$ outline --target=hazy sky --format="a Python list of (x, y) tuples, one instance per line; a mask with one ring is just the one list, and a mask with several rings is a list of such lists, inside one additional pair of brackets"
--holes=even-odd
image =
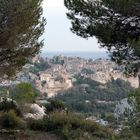
[(63, 0), (44, 0), (43, 5), (44, 11), (44, 15), (47, 20), (47, 23), (45, 32), (43, 37), (45, 40), (45, 45), (43, 49), (43, 52), (48, 52), (53, 51), (57, 52), (72, 51), (103, 51), (103, 49), (99, 49), (99, 45), (97, 44), (97, 40), (94, 38), (86, 40), (73, 34), (70, 30), (71, 25), (69, 20), (67, 19), (66, 14), (66, 8), (64, 7)]

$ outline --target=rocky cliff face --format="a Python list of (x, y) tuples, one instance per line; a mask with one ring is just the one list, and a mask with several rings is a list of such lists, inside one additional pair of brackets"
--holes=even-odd
[(27, 108), (30, 108), (30, 112), (31, 112), (33, 113), (28, 113), (24, 114), (24, 116), (27, 120), (27, 118), (31, 118), (36, 120), (43, 119), (43, 118), (46, 114), (45, 111), (45, 107), (42, 106), (41, 108), (38, 104), (32, 104), (27, 106), (29, 107)]
[(36, 87), (43, 93), (46, 93), (48, 97), (52, 97), (56, 95), (59, 91), (64, 90), (66, 90), (72, 87), (73, 83), (72, 82), (71, 76), (70, 78), (69, 75), (58, 74), (54, 75), (49, 74), (46, 72), (41, 72), (39, 76), (40, 77), (38, 81), (37, 79), (35, 82)]
[(133, 88), (138, 88), (139, 86), (139, 78), (137, 77), (128, 77), (121, 72), (116, 72), (112, 71), (110, 72), (102, 71), (98, 71), (100, 72), (96, 72), (96, 73), (91, 75), (91, 79), (99, 82), (105, 84), (111, 81), (111, 80), (115, 80), (120, 79), (126, 81), (124, 82), (129, 82)]
[(114, 115), (117, 120), (122, 119), (121, 117), (123, 116), (124, 118), (127, 117), (132, 113), (133, 113), (133, 110), (134, 112), (136, 108), (134, 107), (136, 107), (135, 103), (135, 99), (133, 97), (130, 102), (128, 98), (124, 98), (126, 99), (122, 99), (121, 101), (117, 103), (114, 113)]

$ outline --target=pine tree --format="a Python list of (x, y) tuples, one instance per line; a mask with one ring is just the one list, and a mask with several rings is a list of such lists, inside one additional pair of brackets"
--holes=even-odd
[(138, 0), (65, 0), (65, 5), (68, 9), (69, 10), (67, 14), (68, 18), (70, 19), (72, 24), (72, 29), (71, 27), (72, 32), (84, 38), (87, 38), (95, 36), (98, 40), (101, 46), (102, 47), (107, 48), (107, 49), (111, 54), (111, 56), (112, 60), (121, 65), (124, 65), (126, 70), (127, 74), (134, 75), (139, 74), (140, 66), (140, 1)]
[(16, 74), (28, 61), (31, 58), (36, 54), (39, 53), (40, 49), (43, 45), (43, 41), (39, 40), (40, 36), (44, 33), (45, 20), (42, 16), (42, 14), (43, 10), (41, 5), (42, 1), (43, 0), (0, 0), (0, 77), (3, 78), (9, 78)]

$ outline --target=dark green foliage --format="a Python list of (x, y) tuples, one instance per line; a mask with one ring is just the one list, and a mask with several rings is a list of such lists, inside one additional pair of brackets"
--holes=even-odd
[(41, 85), (43, 88), (46, 83), (46, 81), (41, 81)]
[(7, 98), (9, 95), (9, 91), (7, 87), (0, 87), (0, 97), (5, 98)]
[(62, 84), (64, 82), (64, 78), (63, 77), (59, 75), (59, 77), (58, 75), (55, 79), (55, 81), (60, 81)]
[(112, 60), (119, 64), (121, 64), (125, 66), (127, 74), (131, 74), (133, 75), (137, 74), (138, 71), (139, 73), (140, 59), (140, 25), (140, 1), (138, 0), (86, 0), (65, 0), (65, 5), (68, 9), (69, 10), (67, 14), (68, 18), (72, 21), (72, 29), (71, 27), (72, 32), (84, 38), (87, 38), (95, 36), (98, 40), (102, 48), (103, 47), (110, 51)]
[(22, 112), (21, 111), (18, 107), (16, 103), (12, 100), (13, 101), (7, 101), (6, 97), (5, 99), (2, 100), (4, 101), (0, 102), (0, 111), (7, 112), (11, 110), (14, 110), (17, 116), (22, 116)]
[(116, 121), (116, 120), (113, 113), (109, 113), (111, 114), (107, 113), (106, 115), (102, 117), (101, 115), (102, 118), (110, 123), (115, 123)]
[[(130, 84), (121, 80), (114, 80), (104, 85), (92, 80), (89, 78), (85, 78), (81, 76), (76, 76), (77, 82), (76, 82), (74, 87), (73, 88), (63, 92), (59, 92), (63, 94), (58, 94), (58, 96), (56, 96), (56, 99), (60, 99), (60, 100), (64, 101), (64, 103), (72, 109), (79, 112), (89, 114), (89, 115), (93, 114), (97, 116), (102, 114), (113, 113), (115, 108), (116, 103), (122, 99), (127, 98), (130, 93), (133, 89), (130, 85)], [(104, 101), (102, 102), (100, 104), (100, 101)]]
[(21, 118), (17, 116), (15, 112), (11, 110), (12, 111), (6, 112), (0, 115), (0, 125), (1, 127), (6, 129), (10, 129), (15, 128), (13, 129), (17, 128), (21, 128), (21, 129), (25, 128), (25, 123)]
[[(137, 89), (131, 93), (133, 94), (129, 95), (135, 98), (135, 100), (136, 104), (135, 102), (136, 108), (135, 113), (134, 111), (132, 115), (131, 113), (131, 117), (130, 115), (128, 123), (131, 127), (131, 131), (136, 135), (140, 137), (140, 88)], [(131, 100), (130, 101), (131, 103)]]
[(61, 100), (50, 100), (49, 103), (48, 102), (45, 106), (46, 110), (46, 113), (52, 113), (50, 112), (60, 111), (64, 110), (66, 106), (65, 105)]
[(90, 69), (83, 68), (81, 72), (85, 74), (94, 74), (95, 73), (94, 70)]
[(29, 119), (27, 120), (28, 128), (35, 131), (47, 131), (47, 125), (48, 125), (47, 121), (44, 120), (46, 119), (39, 120)]
[(136, 136), (135, 134), (132, 130), (128, 128), (124, 128), (120, 133), (117, 140), (139, 140), (140, 138), (140, 137)]
[(18, 72), (17, 71), (21, 70), (22, 66), (26, 64), (30, 58), (31, 58), (36, 55), (35, 54), (39, 53), (40, 49), (43, 45), (43, 41), (39, 41), (39, 38), (42, 34), (44, 32), (45, 20), (42, 16), (42, 5), (41, 7), (42, 0), (0, 0), (0, 76), (3, 78), (8, 78), (16, 74)]
[(132, 129), (133, 133), (140, 137), (140, 113), (135, 120), (134, 125), (133, 123)]
[(47, 70), (48, 68), (52, 68), (51, 67), (47, 61), (46, 59), (45, 61), (45, 59), (41, 57), (39, 60), (39, 63), (34, 63), (34, 68), (30, 71), (32, 72), (36, 74), (37, 74), (41, 71)]
[(60, 60), (62, 59), (58, 56), (54, 56), (56, 57), (53, 57), (52, 62), (54, 64), (58, 64), (63, 65), (64, 64), (64, 60)]
[(33, 103), (37, 97), (38, 95), (38, 91), (29, 83), (21, 83), (17, 85), (12, 89), (11, 88), (10, 95), (11, 97), (18, 102), (23, 103)]
[(77, 140), (81, 138), (82, 137), (87, 140), (96, 139), (107, 139), (111, 138), (111, 134), (112, 135), (110, 130), (104, 127), (100, 126), (93, 121), (86, 120), (83, 118), (75, 114), (71, 113), (67, 114), (63, 113), (53, 113), (49, 118), (45, 118), (42, 120), (36, 120), (38, 121), (33, 120), (29, 120), (29, 126), (31, 130), (35, 130), (48, 131), (54, 132), (58, 135), (62, 137), (63, 139), (68, 140)]
[(139, 88), (135, 90), (134, 90), (132, 94), (129, 96), (131, 96), (135, 97), (137, 105), (137, 109), (140, 113), (140, 88)]
[(0, 140), (60, 140), (57, 135), (56, 137), (54, 134), (44, 132), (36, 131), (30, 131), (26, 130), (28, 131), (24, 131), (20, 130), (22, 131), (16, 130), (9, 130), (7, 131), (6, 129), (6, 132), (0, 133)]

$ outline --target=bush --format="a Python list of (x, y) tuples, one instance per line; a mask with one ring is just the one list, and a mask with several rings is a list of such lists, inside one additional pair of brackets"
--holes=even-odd
[(46, 131), (46, 132), (51, 131), (55, 132), (56, 134), (60, 136), (66, 140), (76, 140), (80, 138), (78, 137), (82, 137), (85, 133), (88, 133), (88, 136), (92, 137), (92, 136), (96, 138), (110, 138), (112, 134), (111, 135), (111, 131), (104, 127), (102, 127), (96, 123), (92, 121), (86, 120), (80, 116), (76, 115), (73, 113), (68, 113), (68, 114), (60, 112), (62, 113), (60, 113), (59, 112), (51, 114), (49, 118), (45, 118), (41, 120), (30, 120), (28, 121), (28, 125), (31, 130)]
[(0, 124), (2, 128), (9, 129), (13, 129), (11, 128), (15, 129), (16, 128), (21, 129), (25, 128), (26, 124), (24, 120), (21, 119), (23, 118), (18, 117), (14, 111), (12, 110), (11, 110), (8, 112), (3, 113), (0, 117)]
[(7, 112), (11, 110), (14, 110), (17, 116), (18, 116), (22, 117), (22, 113), (20, 109), (19, 109), (17, 105), (13, 100), (9, 101), (5, 98), (5, 100), (4, 98), (2, 102), (0, 102), (0, 111)]
[(47, 124), (48, 126), (47, 119), (36, 120), (32, 119), (28, 119), (27, 121), (27, 125), (29, 129), (36, 131), (46, 131), (47, 129)]
[(22, 104), (27, 103), (33, 103), (36, 99), (39, 94), (39, 92), (32, 84), (28, 83), (21, 83), (15, 86), (15, 87), (11, 89), (10, 93), (11, 97), (19, 103), (24, 103)]
[(59, 100), (50, 100), (49, 103), (48, 102), (45, 106), (46, 110), (46, 113), (49, 113), (57, 111), (61, 111), (65, 109), (65, 103), (64, 105), (63, 101)]

